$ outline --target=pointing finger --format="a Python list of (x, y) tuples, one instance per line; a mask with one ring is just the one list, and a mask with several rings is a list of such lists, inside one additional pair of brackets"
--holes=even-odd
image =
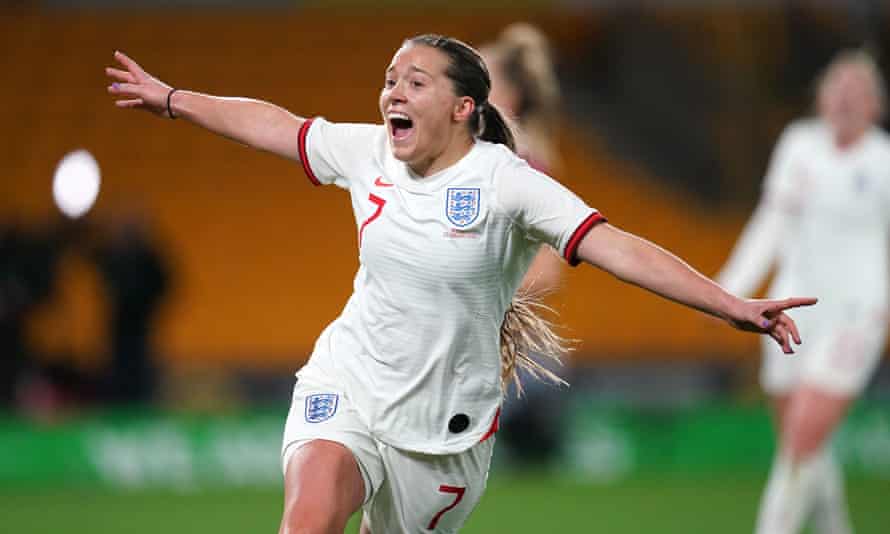
[(810, 306), (817, 303), (819, 299), (808, 297), (799, 297), (795, 298), (788, 298), (777, 302), (770, 306), (770, 311), (779, 312), (787, 309), (805, 306)]

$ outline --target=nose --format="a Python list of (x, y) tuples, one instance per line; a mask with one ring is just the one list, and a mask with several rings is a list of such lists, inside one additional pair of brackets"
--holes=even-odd
[(393, 102), (404, 103), (406, 100), (403, 81), (399, 79), (389, 92), (389, 99)]

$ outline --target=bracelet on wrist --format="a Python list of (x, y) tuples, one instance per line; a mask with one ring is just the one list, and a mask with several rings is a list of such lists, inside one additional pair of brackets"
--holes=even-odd
[(171, 98), (174, 92), (175, 92), (179, 89), (173, 88), (168, 92), (166, 100), (166, 110), (170, 119), (174, 120), (177, 119), (172, 110), (171, 105)]

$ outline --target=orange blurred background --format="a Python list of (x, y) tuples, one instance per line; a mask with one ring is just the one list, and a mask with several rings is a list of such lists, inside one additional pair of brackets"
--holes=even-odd
[[(7, 52), (0, 60), (6, 80), (0, 87), (4, 140), (0, 148), (5, 173), (0, 184), (0, 214), (29, 221), (55, 216), (49, 187), (53, 169), (63, 154), (80, 147), (92, 151), (103, 169), (102, 192), (90, 218), (111, 220), (124, 205), (148, 214), (174, 262), (176, 276), (172, 296), (165, 307), (159, 333), (159, 351), (169, 363), (240, 364), (293, 369), (307, 357), (318, 334), (346, 302), (357, 266), (356, 230), (346, 193), (336, 188), (313, 188), (296, 164), (250, 150), (198, 130), (184, 122), (163, 121), (147, 114), (116, 109), (105, 91), (104, 67), (112, 64), (112, 50), (123, 50), (156, 76), (177, 87), (224, 95), (261, 97), (305, 116), (321, 115), (337, 121), (377, 121), (376, 101), (384, 67), (404, 37), (428, 31), (448, 33), (478, 45), (515, 20), (533, 20), (553, 39), (561, 62), (571, 63), (597, 28), (598, 14), (568, 18), (564, 13), (536, 10), (411, 13), (372, 18), (311, 10), (295, 12), (215, 12), (190, 12), (7, 12), (0, 20), (0, 37)], [(596, 134), (566, 118), (559, 139), (562, 159), (555, 176), (608, 216), (611, 223), (648, 238), (677, 253), (706, 274), (713, 274), (728, 254), (747, 215), (766, 160), (746, 162), (751, 184), (735, 186), (750, 193), (744, 202), (719, 209), (709, 208), (660, 182), (637, 165), (613, 157)], [(738, 333), (700, 315), (616, 281), (588, 267), (570, 271), (561, 291), (551, 299), (569, 336), (580, 339), (579, 358), (713, 359), (755, 360), (757, 337)], [(34, 319), (31, 336), (51, 352), (64, 349), (87, 361), (102, 357), (102, 303), (96, 277), (80, 258), (63, 259), (61, 294)], [(667, 12), (687, 31), (711, 34), (713, 47), (700, 53), (711, 62), (728, 61), (750, 70), (754, 61), (739, 45), (739, 30), (759, 28), (764, 40), (755, 46), (770, 47), (769, 33), (779, 31), (762, 12), (723, 9), (701, 26), (702, 14)], [(775, 134), (786, 117), (772, 117)]]

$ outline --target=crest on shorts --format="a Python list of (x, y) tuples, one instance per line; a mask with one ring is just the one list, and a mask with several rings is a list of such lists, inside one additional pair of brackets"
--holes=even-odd
[(451, 223), (460, 228), (468, 226), (476, 220), (479, 215), (480, 209), (480, 188), (448, 188), (446, 198), (446, 216)]
[(305, 418), (308, 423), (319, 423), (329, 419), (336, 413), (338, 402), (338, 394), (324, 393), (326, 394), (314, 394), (307, 397), (305, 403)]

